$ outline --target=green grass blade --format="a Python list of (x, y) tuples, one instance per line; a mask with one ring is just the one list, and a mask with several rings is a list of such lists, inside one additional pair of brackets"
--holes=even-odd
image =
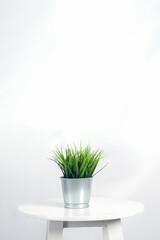
[(109, 162), (107, 162), (103, 167), (94, 174), (92, 175), (94, 176), (101, 171), (107, 166)]

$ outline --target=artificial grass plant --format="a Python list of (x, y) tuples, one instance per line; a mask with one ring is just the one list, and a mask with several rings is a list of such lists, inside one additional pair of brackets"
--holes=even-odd
[(99, 149), (93, 151), (91, 150), (91, 146), (88, 144), (84, 149), (80, 143), (80, 145), (79, 149), (74, 143), (72, 147), (67, 145), (67, 147), (63, 149), (62, 145), (60, 148), (56, 147), (56, 148), (53, 152), (52, 150), (52, 155), (49, 159), (54, 161), (59, 167), (61, 170), (63, 174), (64, 178), (87, 178), (92, 177), (102, 170), (102, 169), (106, 167), (107, 163), (101, 169), (95, 173), (94, 173), (98, 163), (103, 157), (103, 151)]

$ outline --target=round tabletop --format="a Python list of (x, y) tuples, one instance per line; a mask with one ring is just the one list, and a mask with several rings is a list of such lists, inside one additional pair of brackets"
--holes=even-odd
[(144, 208), (142, 204), (138, 202), (127, 200), (118, 199), (104, 198), (91, 198), (90, 204), (88, 208), (78, 209), (69, 209), (64, 207), (63, 199), (59, 198), (60, 199), (51, 199), (43, 201), (35, 202), (22, 205), (19, 207), (19, 211), (26, 216), (31, 217), (56, 221), (85, 221), (108, 220), (119, 219), (135, 215), (143, 211)]

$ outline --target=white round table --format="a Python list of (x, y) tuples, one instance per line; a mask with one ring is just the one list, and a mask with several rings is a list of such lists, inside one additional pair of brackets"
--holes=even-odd
[(88, 208), (80, 209), (69, 209), (64, 207), (63, 199), (53, 199), (26, 204), (20, 206), (19, 211), (25, 216), (47, 220), (47, 235), (46, 240), (62, 240), (63, 232), (63, 228), (82, 227), (102, 227), (103, 233), (103, 240), (123, 240), (123, 235), (121, 223), (121, 219), (127, 217), (132, 216), (138, 214), (143, 211), (144, 206), (140, 203), (133, 201), (119, 199), (103, 198), (91, 198), (90, 204)]

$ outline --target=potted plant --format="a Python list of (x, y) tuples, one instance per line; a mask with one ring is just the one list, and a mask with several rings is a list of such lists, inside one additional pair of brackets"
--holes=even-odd
[(72, 146), (67, 146), (65, 149), (56, 147), (57, 148), (53, 151), (52, 157), (49, 159), (54, 161), (59, 167), (63, 173), (63, 177), (61, 177), (61, 181), (62, 187), (65, 206), (67, 208), (85, 208), (89, 206), (90, 197), (92, 181), (93, 177), (104, 168), (107, 164), (105, 166), (95, 173), (95, 170), (99, 162), (103, 157), (103, 151), (99, 149), (92, 151), (90, 145), (87, 145), (84, 149), (81, 144), (79, 150), (75, 144)]

